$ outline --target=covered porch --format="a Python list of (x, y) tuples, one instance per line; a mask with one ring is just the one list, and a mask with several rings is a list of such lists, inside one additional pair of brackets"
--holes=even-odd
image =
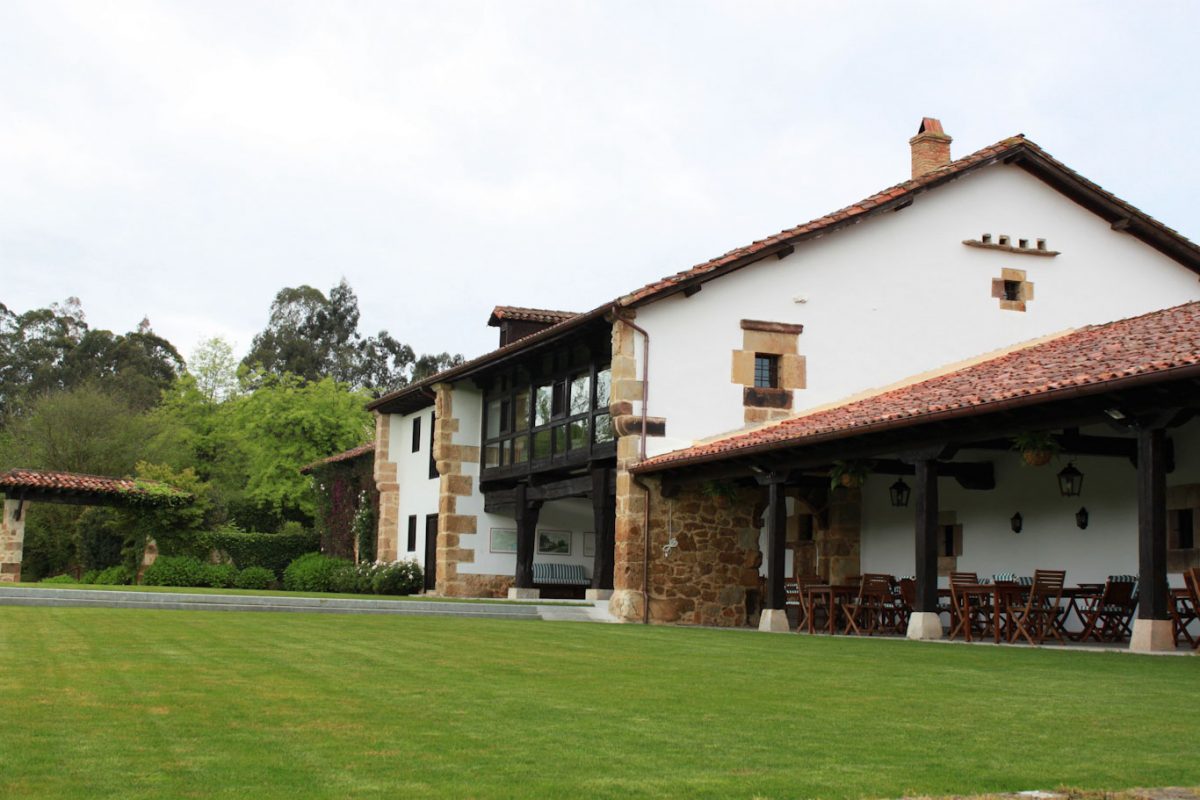
[[(789, 592), (807, 631), (812, 609), (829, 630), (861, 630), (868, 616), (903, 617), (903, 633), (916, 640), (984, 633), (999, 618), (1004, 631), (991, 640), (1057, 642), (1068, 624), (1088, 627), (1087, 608), (1103, 603), (1109, 577), (1133, 576), (1137, 602), (1127, 631), (1131, 650), (1166, 651), (1195, 638), (1195, 597), (1186, 590), (1184, 571), (1200, 565), (1193, 528), (1200, 497), (1200, 421), (1200, 340), (1197, 307), (1193, 304), (1125, 321), (1084, 329), (960, 369), (742, 434), (648, 460), (633, 471), (659, 479), (665, 499), (697, 481), (761, 487), (765, 586), (761, 630), (786, 630)], [(788, 570), (788, 494), (818, 491), (822, 481), (829, 499), (817, 515), (846, 502), (857, 506), (856, 575), (836, 575), (831, 563), (804, 575), (795, 556)], [(1055, 466), (1022, 467), (1013, 443), (1032, 439), (1059, 453)], [(998, 580), (1030, 584), (998, 605), (987, 606)], [(881, 609), (883, 585), (879, 576), (888, 576), (888, 610)], [(1054, 602), (1057, 611), (1029, 607), (1031, 595), (1036, 607)], [(1012, 630), (1038, 627), (1037, 636)]]

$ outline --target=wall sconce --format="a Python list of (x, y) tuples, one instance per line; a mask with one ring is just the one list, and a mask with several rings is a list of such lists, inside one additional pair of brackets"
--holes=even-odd
[(1018, 512), (1011, 517), (1010, 522), (1011, 528), (1014, 533), (1021, 533), (1023, 528), (1023, 516)]
[(908, 507), (911, 489), (902, 479), (898, 478), (889, 488), (890, 499), (892, 507)]
[(1089, 514), (1086, 507), (1081, 507), (1075, 514), (1076, 526), (1081, 529), (1087, 529), (1089, 522)]
[(1067, 466), (1057, 474), (1059, 484), (1060, 492), (1064, 497), (1079, 496), (1081, 493), (1084, 474), (1075, 467), (1073, 462), (1069, 462)]

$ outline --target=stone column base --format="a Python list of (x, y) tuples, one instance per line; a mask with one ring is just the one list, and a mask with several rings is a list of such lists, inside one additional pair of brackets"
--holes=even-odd
[(509, 600), (533, 600), (540, 599), (540, 590), (535, 588), (524, 588), (510, 587), (507, 596)]
[(1136, 652), (1151, 652), (1174, 651), (1176, 648), (1173, 621), (1168, 619), (1148, 619), (1136, 618), (1134, 621), (1129, 650)]
[(589, 601), (607, 601), (613, 596), (613, 590), (609, 589), (594, 589), (590, 588), (585, 591), (585, 599)]
[(624, 589), (615, 591), (609, 601), (609, 613), (623, 622), (642, 622), (642, 597), (640, 592), (634, 590)]
[(907, 638), (911, 640), (937, 640), (944, 638), (944, 634), (939, 613), (933, 612), (913, 612), (910, 616), (907, 632)]
[(763, 609), (760, 616), (759, 631), (764, 632), (774, 632), (785, 633), (790, 631), (790, 626), (785, 609)]

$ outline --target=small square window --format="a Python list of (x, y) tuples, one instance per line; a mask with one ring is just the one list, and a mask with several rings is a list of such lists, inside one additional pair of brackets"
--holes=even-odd
[(776, 354), (755, 354), (755, 369), (754, 384), (756, 388), (778, 388), (779, 383), (778, 372), (779, 358)]
[(1004, 280), (1003, 284), (1004, 299), (1008, 301), (1021, 301), (1021, 282), (1013, 280)]

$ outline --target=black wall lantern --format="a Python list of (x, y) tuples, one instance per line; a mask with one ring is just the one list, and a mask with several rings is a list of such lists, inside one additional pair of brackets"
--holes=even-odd
[(911, 489), (902, 479), (898, 478), (889, 488), (891, 503), (892, 507), (908, 507)]
[(1086, 507), (1082, 507), (1076, 512), (1075, 517), (1077, 527), (1081, 529), (1087, 529), (1089, 522), (1089, 514)]
[(1081, 493), (1084, 474), (1075, 467), (1073, 462), (1069, 462), (1067, 466), (1059, 472), (1057, 476), (1059, 484), (1060, 493), (1065, 497), (1079, 496)]
[(1011, 517), (1010, 522), (1011, 528), (1014, 533), (1021, 533), (1023, 526), (1023, 516), (1018, 512)]

